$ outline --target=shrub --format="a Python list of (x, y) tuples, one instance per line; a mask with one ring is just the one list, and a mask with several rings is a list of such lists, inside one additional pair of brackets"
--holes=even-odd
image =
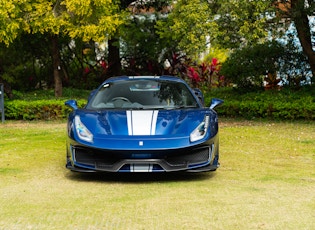
[(278, 62), (279, 58), (283, 56), (285, 52), (284, 47), (280, 43), (274, 42), (268, 42), (263, 44), (258, 44), (254, 46), (250, 46), (237, 50), (231, 54), (231, 56), (227, 58), (226, 62), (223, 63), (222, 68), (220, 73), (232, 82), (236, 84), (239, 88), (246, 89), (250, 87), (262, 87), (263, 83), (263, 78), (268, 72), (273, 74), (278, 71)]
[[(65, 100), (42, 100), (30, 101), (18, 100), (9, 101), (5, 102), (5, 115), (6, 119), (19, 120), (45, 120), (62, 119), (66, 118), (71, 109), (64, 105)], [(86, 103), (86, 101), (82, 99), (78, 101), (78, 107), (83, 107)]]
[[(299, 90), (294, 90), (285, 88), (280, 91), (273, 90), (242, 93), (231, 88), (214, 88), (206, 93), (205, 94), (205, 102), (207, 106), (209, 106), (211, 98), (220, 98), (224, 100), (224, 104), (216, 109), (220, 116), (227, 117), (244, 118), (249, 119), (260, 118), (282, 120), (295, 120), (300, 119), (311, 120), (315, 120), (315, 87), (309, 87), (304, 87)], [(24, 96), (25, 100), (20, 99), (16, 100), (5, 100), (5, 115), (6, 119), (17, 120), (42, 120), (65, 119), (71, 110), (63, 104), (68, 98), (61, 100), (51, 99), (46, 95), (37, 92), (36, 100), (31, 100), (31, 96)], [(86, 99), (78, 98), (77, 96), (78, 106), (83, 107), (86, 103)], [(87, 92), (83, 92), (79, 95), (86, 97)], [(74, 98), (74, 91), (71, 91), (72, 97), (69, 98)]]
[(260, 118), (264, 118), (280, 120), (296, 120), (298, 119), (315, 120), (315, 100), (314, 87), (309, 87), (313, 89), (310, 91), (306, 88), (296, 91), (289, 89), (284, 89), (280, 91), (276, 91), (272, 90), (247, 93), (242, 94), (232, 88), (218, 89), (212, 90), (205, 95), (205, 101), (208, 106), (212, 97), (216, 97), (224, 100), (224, 104), (216, 109), (221, 116), (230, 117), (242, 117), (247, 119)]

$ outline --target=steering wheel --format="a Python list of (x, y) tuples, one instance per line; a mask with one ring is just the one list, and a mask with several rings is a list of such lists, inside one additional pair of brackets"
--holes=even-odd
[(130, 100), (124, 97), (115, 97), (110, 100), (114, 102), (116, 102), (114, 101), (120, 100), (131, 103)]

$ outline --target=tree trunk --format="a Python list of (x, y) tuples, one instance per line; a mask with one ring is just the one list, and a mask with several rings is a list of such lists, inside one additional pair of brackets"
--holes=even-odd
[(115, 38), (113, 38), (108, 41), (108, 71), (107, 73), (108, 77), (119, 76), (121, 73), (121, 69), (122, 69), (121, 65), (120, 54), (119, 43), (119, 39)]
[(62, 95), (62, 90), (61, 65), (61, 61), (59, 49), (58, 45), (59, 43), (58, 39), (58, 35), (53, 35), (51, 36), (52, 46), (52, 50), (53, 68), (54, 81), (55, 93), (55, 97), (61, 97)]
[(297, 31), (299, 40), (303, 49), (304, 54), (307, 56), (311, 69), (313, 77), (314, 79), (315, 75), (315, 53), (313, 50), (311, 38), (311, 31), (309, 23), (308, 15), (305, 11), (304, 0), (293, 0), (291, 1), (292, 11), (292, 16), (293, 14), (292, 20), (294, 21)]

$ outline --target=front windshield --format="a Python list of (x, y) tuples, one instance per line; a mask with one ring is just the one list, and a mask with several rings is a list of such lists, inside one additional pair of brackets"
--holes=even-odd
[(111, 82), (103, 86), (89, 102), (86, 109), (113, 109), (117, 108), (134, 109), (165, 109), (186, 108), (197, 107), (199, 106), (192, 94), (185, 84), (178, 82), (154, 79), (129, 79), (131, 80)]

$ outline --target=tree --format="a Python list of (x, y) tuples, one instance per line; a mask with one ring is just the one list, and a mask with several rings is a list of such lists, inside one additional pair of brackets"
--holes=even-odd
[[(121, 40), (120, 40), (122, 36), (126, 38), (126, 34), (130, 34), (130, 31), (127, 30), (130, 29), (134, 32), (138, 33), (141, 28), (141, 26), (137, 28), (138, 30), (137, 32), (132, 26), (137, 20), (137, 15), (146, 15), (155, 14), (167, 8), (172, 0), (121, 0), (118, 5), (120, 12), (128, 11), (131, 15), (122, 28), (119, 29), (112, 38), (108, 40), (108, 60), (109, 64), (108, 71), (108, 76), (116, 76), (121, 74), (122, 70), (120, 53), (122, 48), (124, 53), (126, 51), (126, 47), (120, 47)], [(135, 43), (139, 41), (133, 42), (134, 38), (133, 36), (128, 42)], [(141, 46), (147, 46), (149, 48), (152, 43), (147, 45), (148, 44), (143, 45), (143, 40)], [(129, 53), (129, 58), (131, 58)]]
[(233, 81), (231, 82), (236, 83), (239, 88), (248, 89), (262, 87), (263, 83), (264, 76), (268, 74), (273, 76), (277, 76), (275, 72), (279, 71), (280, 65), (280, 59), (285, 56), (285, 48), (282, 44), (275, 42), (268, 42), (261, 44), (257, 44), (252, 46), (248, 46), (244, 48), (235, 50), (227, 59), (223, 64), (220, 73), (224, 75), (227, 79)]
[(215, 22), (217, 28), (214, 32), (211, 43), (215, 43), (227, 48), (233, 49), (264, 42), (270, 30), (271, 25), (268, 21), (274, 10), (271, 4), (273, 0), (259, 1), (237, 0), (232, 1), (228, 0), (221, 0), (219, 1), (210, 1), (213, 9), (211, 16), (211, 20)]
[(315, 50), (313, 49), (314, 45), (314, 40), (311, 39), (315, 37), (313, 30), (313, 35), (311, 31), (311, 26), (310, 17), (315, 17), (315, 2), (312, 0), (304, 1), (306, 0), (291, 0), (291, 6), (287, 9), (291, 19), (294, 23), (297, 31), (298, 37), (302, 47), (304, 53), (307, 57), (310, 65), (313, 77), (315, 77)]
[(160, 61), (161, 63), (163, 54), (166, 48), (165, 45), (156, 32), (156, 23), (159, 19), (159, 14), (144, 14), (142, 15), (134, 15), (130, 21), (122, 28), (120, 32), (121, 36), (121, 41), (122, 45), (120, 50), (124, 64), (124, 74), (131, 75), (139, 75), (143, 74), (148, 75), (157, 75), (161, 74), (162, 70), (162, 64), (158, 62)]
[(13, 97), (12, 88), (23, 90), (29, 89), (35, 86), (37, 82), (43, 82), (40, 80), (48, 80), (42, 76), (47, 77), (48, 70), (51, 70), (49, 63), (50, 60), (47, 57), (47, 53), (49, 52), (47, 44), (49, 44), (45, 36), (40, 34), (33, 35), (25, 33), (18, 36), (8, 47), (4, 44), (0, 44), (0, 71), (1, 69), (0, 78), (1, 78), (0, 82), (4, 83), (5, 87), (5, 91), (8, 97), (11, 98)]
[(315, 33), (311, 31), (312, 26), (310, 19), (315, 17), (315, 2), (312, 0), (277, 0), (255, 1), (242, 0), (234, 1), (223, 0), (219, 1), (215, 1), (210, 1), (213, 6), (214, 11), (213, 18), (217, 24), (218, 29), (216, 34), (211, 42), (217, 43), (225, 47), (232, 48), (244, 47), (249, 44), (262, 43), (266, 41), (266, 39), (270, 38), (270, 34), (275, 35), (272, 37), (276, 37), (280, 36), (279, 32), (285, 31), (287, 29), (291, 22), (293, 22), (296, 28), (298, 38), (303, 49), (304, 54), (306, 55), (314, 77), (315, 75), (315, 51), (313, 50)]
[(123, 15), (117, 14), (117, 6), (110, 0), (89, 0), (85, 1), (75, 0), (55, 0), (51, 1), (47, 0), (9, 0), (0, 2), (0, 41), (8, 45), (13, 42), (16, 37), (23, 31), (30, 33), (37, 33), (46, 34), (50, 36), (52, 47), (53, 67), (55, 87), (55, 96), (59, 98), (62, 94), (61, 66), (58, 38), (60, 34), (67, 35), (71, 38), (79, 38), (87, 42), (91, 40), (98, 41), (103, 41), (116, 32), (118, 26), (122, 24), (123, 20)]
[(207, 49), (208, 41), (209, 36), (212, 35), (212, 31), (216, 26), (209, 19), (209, 12), (211, 15), (211, 9), (207, 1), (203, 0), (180, 0), (173, 4), (173, 9), (166, 19), (164, 21), (162, 20), (157, 23), (158, 34), (163, 38), (168, 41), (168, 46), (173, 47), (184, 52), (187, 55), (195, 59), (198, 59), (199, 54)]

